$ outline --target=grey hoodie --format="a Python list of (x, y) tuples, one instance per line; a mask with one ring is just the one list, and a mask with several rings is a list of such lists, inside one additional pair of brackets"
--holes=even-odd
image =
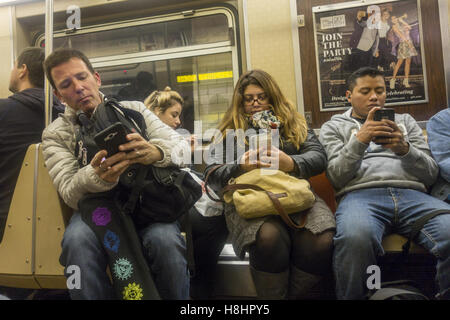
[(429, 148), (423, 136), (422, 131), (413, 118), (408, 114), (395, 114), (395, 121), (403, 133), (405, 141), (409, 142), (409, 152), (403, 156), (398, 156), (390, 150), (372, 142), (368, 145), (357, 140), (356, 135), (361, 126), (359, 122), (351, 117), (352, 108), (343, 114), (335, 115), (321, 127), (319, 139), (326, 151), (328, 158), (327, 177), (335, 188), (337, 197), (354, 190), (366, 188), (393, 187), (414, 189), (424, 192), (435, 182), (438, 172), (438, 166), (431, 156)]

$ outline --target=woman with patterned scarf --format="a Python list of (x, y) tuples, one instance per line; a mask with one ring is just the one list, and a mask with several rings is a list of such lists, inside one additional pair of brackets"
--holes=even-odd
[[(270, 163), (278, 162), (278, 169), (301, 179), (307, 179), (326, 170), (327, 160), (325, 151), (312, 130), (307, 128), (306, 120), (285, 97), (274, 79), (266, 72), (259, 70), (252, 70), (243, 74), (238, 81), (234, 91), (231, 105), (218, 128), (222, 136), (217, 139), (210, 149), (210, 157), (205, 174), (221, 163), (227, 164), (211, 172), (209, 183), (213, 189), (220, 190), (227, 184), (229, 180), (256, 168), (270, 167)], [(294, 230), (287, 226), (279, 216), (273, 215), (248, 220), (239, 216), (233, 205), (225, 205), (225, 215), (234, 250), (239, 258), (243, 258), (248, 250), (252, 276), (258, 296), (264, 299), (304, 299), (317, 298), (325, 281), (321, 281), (331, 276), (332, 241), (335, 230), (335, 218), (325, 202), (316, 195), (316, 201), (312, 208), (308, 209), (305, 228)], [(271, 146), (266, 150), (249, 148), (249, 132), (259, 133), (278, 130), (279, 141), (272, 140)], [(289, 215), (298, 223), (304, 212)], [(233, 131), (235, 134), (233, 147), (228, 145), (233, 138), (229, 136)], [(245, 151), (240, 155), (238, 149)], [(242, 140), (244, 145), (238, 146)]]

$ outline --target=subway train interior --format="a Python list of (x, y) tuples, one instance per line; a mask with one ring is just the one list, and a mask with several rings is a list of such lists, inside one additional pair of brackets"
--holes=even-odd
[[(211, 139), (209, 132), (216, 128), (230, 106), (235, 84), (246, 70), (263, 69), (274, 77), (286, 96), (306, 119), (309, 126), (318, 134), (322, 125), (334, 115), (344, 112), (349, 106), (345, 104), (345, 80), (351, 67), (350, 52), (351, 22), (349, 17), (360, 8), (364, 11), (370, 6), (403, 10), (416, 33), (416, 50), (421, 54), (411, 64), (409, 83), (404, 65), (399, 67), (396, 81), (393, 73), (395, 61), (377, 67), (385, 73), (389, 105), (399, 113), (409, 113), (416, 119), (426, 135), (426, 124), (429, 118), (450, 105), (450, 2), (446, 0), (173, 0), (0, 0), (0, 48), (3, 56), (0, 62), (0, 92), (2, 99), (12, 95), (8, 88), (10, 73), (19, 54), (25, 47), (42, 47), (47, 55), (59, 48), (75, 48), (86, 54), (101, 77), (101, 90), (106, 96), (124, 100), (143, 100), (154, 90), (162, 90), (167, 86), (180, 93), (184, 100), (181, 122), (184, 129), (200, 137), (205, 151)], [(45, 291), (50, 299), (63, 297), (68, 299), (64, 268), (59, 261), (62, 238), (72, 211), (59, 196), (45, 167), (40, 144), (29, 145), (23, 161), (0, 244), (0, 287), (10, 293), (14, 288), (27, 289), (34, 293), (21, 298), (31, 299)], [(435, 258), (414, 243), (406, 262), (400, 262), (404, 237), (393, 234), (382, 240), (385, 254), (382, 258), (383, 281), (410, 278), (416, 281), (430, 298), (436, 290), (435, 277)], [(257, 299), (256, 291), (250, 272), (248, 254), (243, 261), (235, 255), (231, 244), (228, 240), (220, 255), (215, 276), (213, 299)], [(324, 173), (309, 180), (312, 186), (334, 212), (337, 208), (333, 189)], [(333, 281), (330, 277), (318, 299), (334, 299)], [(49, 106), (52, 89), (46, 81), (46, 95)], [(51, 116), (47, 110), (47, 125)], [(200, 171), (205, 164), (197, 164)]]

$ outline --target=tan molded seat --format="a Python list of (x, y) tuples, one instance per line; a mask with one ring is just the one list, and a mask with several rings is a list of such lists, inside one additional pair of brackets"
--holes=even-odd
[(33, 271), (34, 252), (33, 248), (34, 232), (33, 224), (34, 218), (33, 213), (35, 172), (37, 156), (37, 145), (31, 145), (27, 150), (16, 185), (7, 219), (3, 238), (0, 244), (0, 285), (7, 286), (25, 288), (39, 288), (38, 284), (34, 278)]
[[(382, 241), (382, 245), (386, 253), (392, 253), (401, 252), (403, 244), (408, 240), (404, 237), (400, 235), (396, 234), (391, 234), (385, 237), (384, 237)], [(410, 248), (409, 253), (422, 254), (427, 254), (428, 252), (422, 247), (412, 242)]]
[(21, 288), (66, 288), (63, 268), (58, 261), (61, 250), (61, 241), (71, 210), (61, 201), (44, 165), (40, 144), (34, 144), (29, 146), (24, 159), (12, 200), (7, 220), (3, 239), (0, 245), (0, 285)]
[(35, 277), (37, 281), (42, 288), (66, 288), (66, 280), (64, 276), (64, 268), (59, 262), (59, 258), (61, 251), (61, 243), (65, 228), (69, 221), (72, 211), (60, 198), (45, 166), (41, 146), (38, 153), (38, 172), (36, 218), (35, 222), (36, 226), (35, 251)]

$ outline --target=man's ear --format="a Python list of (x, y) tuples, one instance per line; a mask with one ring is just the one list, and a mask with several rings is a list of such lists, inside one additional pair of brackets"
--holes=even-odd
[(351, 92), (352, 91), (348, 90), (347, 89), (346, 94), (347, 101), (351, 103)]
[(56, 89), (53, 89), (53, 92), (56, 97), (61, 101), (59, 102), (65, 102), (62, 97)]
[(96, 80), (98, 86), (100, 87), (101, 85), (101, 80), (100, 76), (98, 72), (94, 72), (94, 73), (93, 75)]
[(29, 72), (26, 64), (21, 64), (23, 65), (18, 68), (18, 78), (22, 80), (27, 76)]

